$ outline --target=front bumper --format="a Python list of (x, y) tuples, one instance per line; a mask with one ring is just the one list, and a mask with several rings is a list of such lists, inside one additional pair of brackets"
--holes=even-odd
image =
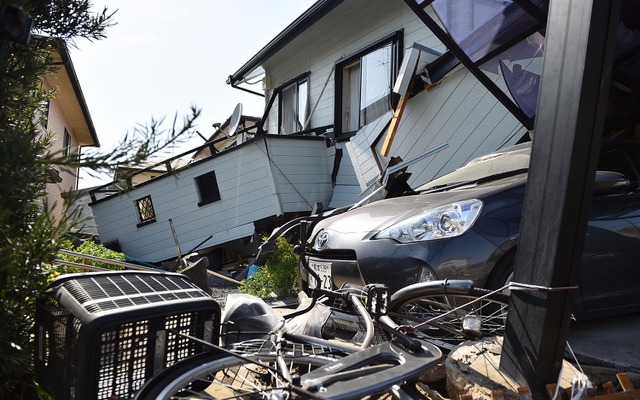
[[(472, 230), (463, 235), (455, 238), (403, 244), (390, 240), (379, 240), (365, 239), (353, 242), (347, 235), (342, 236), (331, 231), (331, 241), (324, 250), (311, 250), (306, 256), (307, 262), (330, 263), (333, 288), (338, 288), (348, 283), (362, 285), (373, 283), (381, 283), (387, 285), (392, 292), (420, 281), (424, 269), (430, 272), (431, 279), (471, 279), (479, 285), (484, 284), (491, 266), (487, 262), (493, 258), (497, 250), (496, 246)], [(307, 287), (308, 279), (306, 271), (301, 266), (300, 272), (303, 288)], [(345, 247), (337, 247), (340, 243)]]

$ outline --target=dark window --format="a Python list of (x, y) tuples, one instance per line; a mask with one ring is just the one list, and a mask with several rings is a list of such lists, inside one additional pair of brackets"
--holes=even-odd
[(341, 132), (354, 132), (384, 114), (391, 109), (391, 94), (400, 62), (401, 31), (350, 57), (336, 65), (336, 114), (337, 118), (336, 125)]
[(156, 217), (152, 201), (151, 196), (147, 196), (142, 198), (135, 201), (137, 211), (139, 219), (138, 227), (145, 225), (149, 223), (155, 222), (155, 217)]
[(279, 131), (280, 134), (292, 134), (306, 129), (305, 124), (307, 116), (308, 92), (308, 78), (306, 74), (305, 76), (283, 86), (279, 91), (279, 114), (280, 118)]
[(71, 143), (71, 138), (69, 133), (67, 129), (65, 127), (64, 131), (63, 142), (63, 156), (67, 156), (69, 154), (69, 150)]
[(216, 177), (214, 170), (203, 175), (196, 177), (195, 179), (198, 190), (200, 200), (198, 204), (200, 206), (214, 202), (220, 200), (220, 195)]

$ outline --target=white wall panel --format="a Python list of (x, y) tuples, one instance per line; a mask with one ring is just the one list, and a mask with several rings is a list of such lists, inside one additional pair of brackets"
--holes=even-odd
[[(267, 137), (268, 151), (262, 140), (251, 142), (190, 166), (173, 174), (158, 178), (136, 187), (131, 191), (93, 204), (92, 208), (98, 224), (100, 237), (103, 242), (118, 240), (125, 254), (145, 261), (154, 262), (177, 256), (177, 251), (169, 223), (171, 219), (183, 251), (189, 251), (213, 234), (206, 244), (210, 246), (247, 236), (253, 232), (253, 221), (291, 211), (310, 211), (315, 201), (329, 202), (331, 192), (330, 179), (333, 149), (327, 149), (324, 139), (289, 137)], [(194, 178), (210, 171), (215, 171), (221, 200), (198, 207), (199, 198)], [(151, 195), (157, 221), (139, 227), (135, 200)], [(280, 208), (280, 204), (285, 204), (285, 209)], [(248, 234), (248, 225), (252, 228)]]

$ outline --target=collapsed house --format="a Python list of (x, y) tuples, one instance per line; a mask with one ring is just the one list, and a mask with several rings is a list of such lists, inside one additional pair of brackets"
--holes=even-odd
[[(213, 269), (240, 262), (253, 254), (264, 235), (291, 218), (311, 213), (315, 209), (341, 207), (358, 202), (379, 180), (392, 158), (415, 161), (407, 167), (410, 174), (409, 183), (422, 183), (456, 169), (470, 159), (529, 138), (532, 128), (542, 51), (535, 28), (524, 25), (531, 37), (520, 47), (506, 54), (498, 44), (468, 43), (475, 51), (473, 63), (482, 65), (484, 76), (480, 76), (471, 64), (450, 51), (436, 27), (424, 23), (424, 17), (401, 0), (318, 1), (227, 79), (230, 86), (266, 97), (263, 117), (250, 120), (236, 112), (225, 124), (227, 133), (213, 138), (188, 154), (191, 158), (187, 164), (173, 169), (173, 158), (163, 163), (162, 173), (135, 185), (132, 180), (91, 190), (91, 205), (102, 243), (125, 253), (131, 259), (155, 264), (193, 253), (208, 257)], [(461, 21), (468, 37), (491, 26), (491, 20), (519, 19), (505, 12), (507, 6), (493, 4)], [(440, 1), (420, 8), (433, 20), (452, 18)], [(255, 91), (255, 82), (261, 82), (263, 90)], [(440, 149), (424, 157), (420, 156), (432, 149)], [(233, 142), (230, 146), (220, 145), (222, 141)]]

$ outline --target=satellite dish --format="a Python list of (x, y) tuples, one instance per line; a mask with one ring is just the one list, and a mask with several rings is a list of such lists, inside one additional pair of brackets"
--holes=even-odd
[(236, 132), (242, 115), (242, 104), (238, 103), (235, 108), (229, 120), (229, 124), (227, 136), (229, 137), (233, 136)]

